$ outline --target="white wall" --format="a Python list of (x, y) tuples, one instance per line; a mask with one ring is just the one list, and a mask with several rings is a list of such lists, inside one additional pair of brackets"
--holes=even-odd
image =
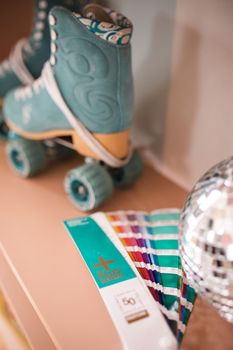
[(136, 94), (135, 117), (135, 128), (134, 135), (136, 142), (150, 147), (153, 160), (162, 171), (184, 187), (189, 189), (201, 174), (212, 165), (233, 153), (233, 4), (233, 0), (148, 0), (142, 1), (136, 0), (112, 1), (113, 6), (125, 13), (133, 20), (135, 27), (133, 43), (133, 54)]
[(174, 18), (176, 1), (172, 0), (147, 0), (143, 1), (139, 0), (112, 0), (111, 4), (113, 8), (117, 9), (129, 17), (132, 21), (134, 25), (134, 31), (132, 43), (133, 53), (133, 65), (135, 84), (135, 123), (134, 134), (135, 142), (141, 144), (155, 148), (160, 148), (164, 134), (164, 117), (167, 105), (168, 91), (168, 85), (170, 73), (173, 37), (174, 29)]
[(175, 30), (174, 35), (174, 45), (167, 114), (166, 119), (165, 137), (163, 149), (162, 162), (165, 169), (181, 182), (187, 189), (206, 170), (215, 163), (233, 154), (233, 0), (203, 0), (193, 1), (178, 0), (177, 5)]

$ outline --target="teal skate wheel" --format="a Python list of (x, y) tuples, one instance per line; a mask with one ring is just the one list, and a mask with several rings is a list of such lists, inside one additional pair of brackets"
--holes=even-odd
[(15, 139), (8, 142), (6, 148), (7, 157), (10, 165), (16, 173), (22, 177), (30, 177), (36, 174), (44, 168), (47, 162), (46, 154), (43, 146), (40, 142), (27, 140), (20, 137)]
[(64, 182), (65, 190), (73, 204), (81, 211), (89, 211), (95, 209), (111, 195), (113, 190), (113, 184), (112, 179), (107, 170), (102, 166), (96, 162), (91, 163), (83, 165), (70, 171), (67, 175)]
[(128, 164), (121, 168), (113, 169), (112, 170), (112, 175), (115, 187), (124, 187), (129, 185), (135, 181), (142, 173), (143, 167), (143, 163), (141, 158), (138, 152), (136, 151), (135, 151), (132, 156)]

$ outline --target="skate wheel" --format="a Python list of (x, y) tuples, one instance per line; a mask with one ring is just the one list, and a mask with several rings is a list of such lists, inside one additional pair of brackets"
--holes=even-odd
[(141, 158), (138, 152), (136, 150), (133, 154), (131, 159), (128, 164), (121, 168), (115, 169), (112, 170), (112, 175), (115, 187), (123, 187), (129, 185), (135, 181), (141, 174), (143, 169), (143, 163)]
[(45, 167), (47, 160), (45, 151), (43, 145), (39, 142), (24, 139), (20, 137), (16, 139), (8, 142), (6, 149), (7, 155), (10, 165), (15, 171), (18, 174), (23, 177), (28, 177), (32, 176), (36, 174)]
[(96, 208), (105, 200), (112, 194), (113, 189), (113, 185), (111, 177), (108, 172), (104, 167), (99, 164), (95, 162), (95, 163), (86, 164), (70, 171), (67, 175), (64, 183), (66, 192), (73, 203), (82, 211), (87, 211), (92, 210)]

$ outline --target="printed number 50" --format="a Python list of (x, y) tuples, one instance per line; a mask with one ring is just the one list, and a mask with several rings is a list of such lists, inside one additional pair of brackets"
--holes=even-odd
[(122, 301), (124, 305), (135, 305), (136, 304), (136, 300), (132, 297), (129, 298), (125, 297), (121, 299), (123, 300)]

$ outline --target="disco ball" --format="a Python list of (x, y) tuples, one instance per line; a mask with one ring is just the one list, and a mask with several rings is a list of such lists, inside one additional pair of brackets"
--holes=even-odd
[(233, 324), (233, 156), (210, 169), (196, 184), (190, 193), (187, 199), (181, 214), (180, 223), (180, 251), (183, 267), (189, 282), (199, 294), (216, 308), (221, 316)]

